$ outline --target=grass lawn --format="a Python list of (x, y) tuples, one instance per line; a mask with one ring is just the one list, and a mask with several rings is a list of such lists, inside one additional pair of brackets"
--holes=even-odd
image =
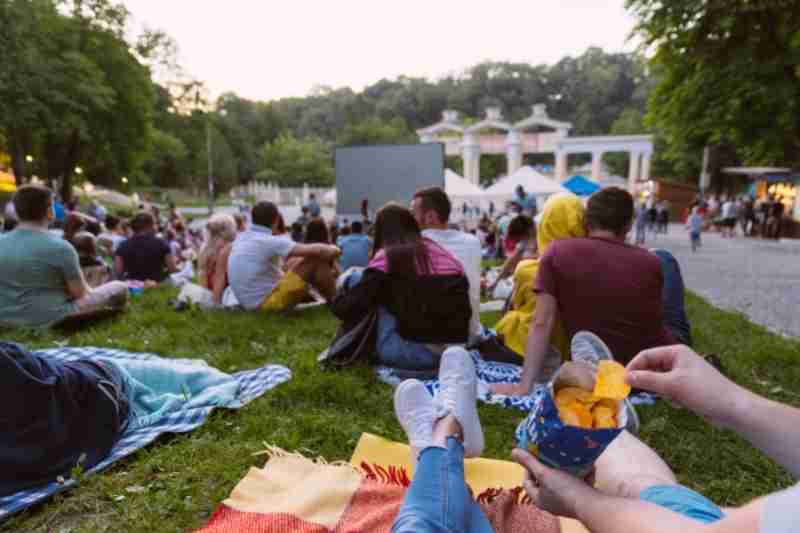
[[(200, 527), (252, 465), (262, 466), (264, 458), (251, 455), (264, 448), (264, 442), (333, 461), (348, 459), (361, 433), (366, 431), (403, 441), (404, 435), (394, 416), (390, 388), (377, 380), (369, 368), (322, 373), (315, 360), (335, 331), (336, 321), (324, 307), (295, 314), (268, 316), (240, 313), (187, 311), (179, 314), (166, 305), (173, 291), (159, 288), (136, 300), (128, 314), (72, 335), (57, 331), (32, 333), (2, 332), (3, 338), (24, 343), (31, 348), (43, 348), (66, 342), (74, 346), (102, 346), (157, 353), (165, 356), (202, 358), (224, 371), (238, 371), (277, 361), (292, 368), (294, 379), (238, 411), (217, 411), (204, 426), (189, 434), (165, 438), (105, 472), (84, 480), (81, 486), (5, 523), (0, 530), (44, 531), (185, 531)], [(662, 454), (684, 483), (724, 505), (742, 504), (753, 497), (792, 484), (789, 475), (731, 433), (712, 428), (697, 417), (664, 403), (640, 410), (643, 419), (642, 438)], [(698, 351), (719, 353), (733, 379), (773, 399), (800, 406), (800, 342), (771, 334), (737, 314), (722, 312), (690, 293), (688, 304)], [(483, 404), (480, 409), (487, 439), (486, 457), (508, 459), (515, 427), (524, 414)], [(499, 318), (497, 313), (484, 315), (484, 323), (491, 325)]]

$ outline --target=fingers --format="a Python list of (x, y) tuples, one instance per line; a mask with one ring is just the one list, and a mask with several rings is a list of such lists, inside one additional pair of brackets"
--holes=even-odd
[(515, 461), (528, 470), (536, 479), (540, 484), (542, 479), (546, 474), (546, 467), (539, 462), (536, 458), (528, 452), (521, 449), (517, 448), (513, 450), (512, 455)]
[(659, 370), (664, 371), (670, 370), (676, 362), (680, 347), (678, 344), (674, 346), (669, 346), (653, 348), (640, 352), (627, 366), (628, 371), (636, 371), (640, 370), (653, 371)]
[(668, 384), (670, 381), (670, 376), (664, 372), (641, 371), (628, 371), (626, 375), (626, 382), (632, 387), (659, 394), (668, 397)]

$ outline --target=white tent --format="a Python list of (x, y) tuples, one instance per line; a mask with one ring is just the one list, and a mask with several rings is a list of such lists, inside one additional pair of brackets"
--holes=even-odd
[(612, 175), (613, 176), (602, 177), (597, 183), (603, 188), (613, 187), (617, 187), (627, 189), (628, 185), (628, 180), (625, 178), (620, 176)]
[(547, 177), (539, 173), (529, 166), (523, 166), (513, 174), (500, 180), (485, 191), (486, 196), (511, 199), (514, 195), (517, 187), (522, 186), (528, 195), (537, 196), (549, 196), (557, 193), (569, 191), (555, 180)]
[(450, 169), (445, 169), (444, 175), (445, 181), (445, 191), (449, 197), (457, 197), (482, 196), (484, 192), (481, 188), (468, 181)]

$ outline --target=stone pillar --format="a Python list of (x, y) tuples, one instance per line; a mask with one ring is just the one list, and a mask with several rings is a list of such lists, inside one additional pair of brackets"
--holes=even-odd
[(639, 165), (640, 153), (636, 152), (629, 152), (629, 163), (628, 184), (629, 192), (635, 196), (636, 191), (637, 183), (639, 176)]
[(507, 174), (510, 175), (517, 171), (522, 165), (522, 160), (523, 156), (522, 151), (522, 141), (519, 133), (515, 130), (510, 130), (507, 136), (506, 143), (507, 169)]
[(642, 154), (641, 169), (641, 181), (650, 181), (651, 153), (646, 152)]
[(480, 182), (480, 161), (481, 153), (480, 146), (477, 139), (474, 134), (468, 133), (463, 136), (462, 145), (462, 152), (464, 172), (464, 179), (478, 186)]
[(566, 180), (568, 176), (568, 153), (560, 150), (555, 153), (555, 176), (554, 176), (557, 181), (562, 182)]
[(592, 172), (591, 179), (598, 182), (601, 178), (602, 160), (603, 152), (597, 151), (592, 153)]

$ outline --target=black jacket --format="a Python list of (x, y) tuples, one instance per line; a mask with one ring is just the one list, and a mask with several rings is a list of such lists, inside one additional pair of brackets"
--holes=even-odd
[(359, 284), (346, 291), (340, 291), (330, 305), (332, 312), (343, 321), (346, 329), (357, 323), (381, 304), (398, 319), (398, 334), (407, 340), (426, 343), (467, 343), (471, 313), (468, 278), (464, 275), (435, 275), (406, 278), (367, 267)]

